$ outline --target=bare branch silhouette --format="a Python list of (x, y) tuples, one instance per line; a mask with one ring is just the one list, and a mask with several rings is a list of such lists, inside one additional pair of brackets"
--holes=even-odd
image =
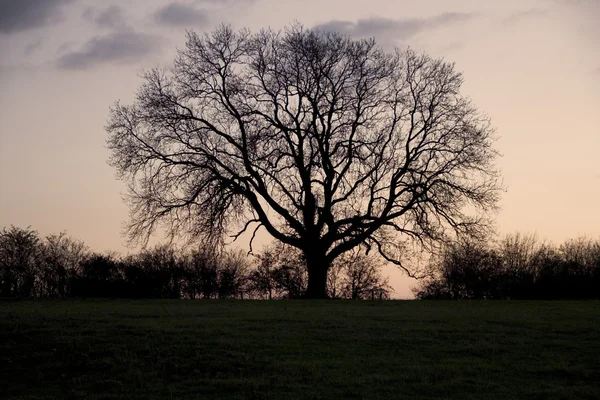
[(371, 40), (354, 40), (339, 33), (306, 29), (296, 24), (282, 32), (264, 31), (254, 34), (224, 26), (204, 36), (188, 31), (186, 47), (180, 51), (171, 70), (148, 70), (133, 106), (114, 105), (107, 126), (112, 163), (121, 178), (128, 181), (131, 219), (128, 231), (130, 239), (146, 239), (162, 224), (170, 234), (219, 241), (226, 235), (239, 235), (254, 221), (276, 239), (301, 250), (308, 266), (308, 297), (326, 297), (327, 270), (338, 256), (359, 246), (373, 248), (411, 274), (419, 274), (400, 263), (406, 240), (429, 246), (455, 235), (477, 234), (485, 225), (484, 213), (494, 208), (499, 195), (498, 174), (494, 167), (493, 131), (488, 120), (459, 92), (463, 79), (453, 65), (410, 50), (385, 53)]

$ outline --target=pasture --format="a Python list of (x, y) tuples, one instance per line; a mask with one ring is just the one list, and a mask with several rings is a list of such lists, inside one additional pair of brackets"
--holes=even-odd
[(545, 302), (495, 301), (386, 301), (382, 302), (318, 301), (49, 300), (45, 301), (0, 301), (0, 392), (5, 399), (439, 399), (600, 399), (600, 301), (549, 301)]

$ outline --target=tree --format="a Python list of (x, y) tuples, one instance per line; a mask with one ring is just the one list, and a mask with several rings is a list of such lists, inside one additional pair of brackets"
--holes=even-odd
[(424, 299), (444, 298), (449, 299), (559, 299), (598, 298), (600, 294), (600, 242), (584, 238), (568, 241), (558, 247), (551, 244), (540, 242), (532, 235), (516, 234), (504, 237), (493, 246), (487, 243), (474, 241), (460, 241), (447, 246), (440, 256), (431, 259), (432, 275), (413, 290), (417, 298)]
[(276, 285), (274, 277), (277, 259), (276, 258), (276, 254), (268, 248), (257, 256), (258, 260), (254, 269), (248, 274), (249, 288), (251, 292), (260, 298), (269, 300), (273, 299), (276, 289)]
[(115, 255), (107, 254), (92, 253), (82, 261), (78, 267), (76, 275), (71, 279), (70, 286), (70, 294), (74, 297), (94, 297), (115, 298), (128, 296), (127, 289), (123, 275), (123, 263)]
[(359, 246), (377, 250), (383, 258), (401, 267), (412, 277), (419, 272), (402, 263), (403, 252), (410, 241), (429, 247), (454, 235), (473, 234), (485, 226), (485, 212), (494, 208), (499, 193), (498, 174), (494, 167), (493, 131), (488, 120), (459, 92), (464, 78), (450, 64), (410, 50), (387, 53), (376, 46), (375, 40), (354, 40), (339, 33), (308, 29), (295, 25), (280, 33), (266, 30), (254, 34), (224, 26), (204, 36), (189, 31), (185, 48), (179, 51), (172, 69), (153, 69), (143, 74), (144, 81), (132, 106), (114, 104), (107, 125), (111, 164), (129, 185), (128, 200), (131, 211), (129, 238), (146, 240), (160, 226), (170, 235), (219, 241), (229, 234), (236, 240), (243, 232), (263, 228), (277, 240), (302, 251), (308, 271), (307, 298), (326, 298), (327, 272), (336, 257)]
[(12, 226), (9, 228), (3, 228), (0, 232), (0, 297), (27, 297), (36, 295), (34, 291), (37, 272), (37, 266), (40, 259), (40, 239), (37, 231), (33, 230), (29, 227), (25, 229)]
[(36, 296), (41, 297), (47, 296), (66, 297), (69, 295), (69, 281), (75, 276), (80, 264), (88, 258), (88, 250), (83, 242), (77, 240), (69, 237), (63, 231), (62, 233), (48, 235), (40, 246), (39, 277), (37, 284)]
[(381, 273), (381, 265), (372, 257), (357, 251), (353, 251), (341, 256), (336, 263), (341, 264), (343, 273), (339, 292), (341, 297), (353, 300), (389, 298), (390, 288), (387, 279), (382, 278)]
[(126, 281), (130, 297), (151, 298), (180, 298), (182, 291), (182, 283), (184, 276), (184, 262), (176, 253), (176, 249), (167, 244), (160, 244), (151, 249), (145, 249), (137, 255), (130, 257), (123, 263), (124, 271), (124, 280)]
[(277, 262), (276, 266), (273, 270), (273, 278), (281, 298), (291, 299), (305, 297), (307, 289), (307, 265), (302, 253), (293, 247), (281, 245), (274, 247), (279, 250), (277, 257)]
[(502, 260), (497, 251), (483, 242), (472, 240), (467, 240), (449, 244), (445, 247), (443, 252), (429, 261), (433, 272), (427, 280), (421, 282), (420, 286), (414, 290), (416, 296), (420, 298), (478, 299), (490, 299), (499, 297), (498, 286), (502, 281)]
[(218, 255), (213, 248), (208, 247), (198, 249), (192, 252), (190, 256), (187, 291), (190, 298), (195, 298), (198, 296), (207, 299), (213, 298), (218, 292)]
[(248, 275), (249, 285), (253, 292), (261, 298), (271, 299), (274, 298), (285, 298), (289, 299), (302, 297), (305, 295), (307, 283), (307, 268), (302, 254), (298, 249), (280, 242), (276, 242), (264, 247), (261, 252), (257, 255), (257, 262), (253, 271)]
[(218, 295), (220, 299), (230, 298), (234, 298), (238, 297), (242, 298), (247, 286), (249, 263), (247, 255), (243, 251), (238, 249), (237, 251), (231, 251), (221, 254), (218, 272)]

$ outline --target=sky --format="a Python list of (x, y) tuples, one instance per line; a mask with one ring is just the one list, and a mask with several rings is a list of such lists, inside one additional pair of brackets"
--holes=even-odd
[[(109, 108), (116, 100), (129, 104), (141, 82), (139, 75), (143, 69), (171, 65), (176, 49), (185, 46), (185, 30), (210, 31), (223, 23), (253, 30), (269, 27), (278, 30), (297, 21), (308, 27), (336, 29), (355, 37), (373, 37), (386, 49), (410, 47), (453, 63), (465, 75), (462, 93), (490, 117), (498, 137), (496, 147), (502, 155), (498, 162), (505, 188), (496, 217), (498, 235), (517, 232), (534, 233), (538, 238), (556, 243), (582, 235), (600, 238), (600, 23), (600, 0), (389, 0), (187, 0), (0, 0), (0, 226), (32, 227), (44, 235), (64, 231), (98, 251), (132, 252), (122, 235), (122, 224), (127, 221), (128, 209), (121, 197), (126, 188), (107, 164), (105, 124)], [(413, 282), (392, 266), (385, 269), (397, 297), (410, 297)]]

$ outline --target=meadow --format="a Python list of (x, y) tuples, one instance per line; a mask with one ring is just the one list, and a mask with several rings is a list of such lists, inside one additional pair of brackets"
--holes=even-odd
[(37, 300), (37, 301), (0, 301), (0, 392), (5, 399), (439, 399), (600, 399), (600, 301), (234, 301), (154, 300)]

